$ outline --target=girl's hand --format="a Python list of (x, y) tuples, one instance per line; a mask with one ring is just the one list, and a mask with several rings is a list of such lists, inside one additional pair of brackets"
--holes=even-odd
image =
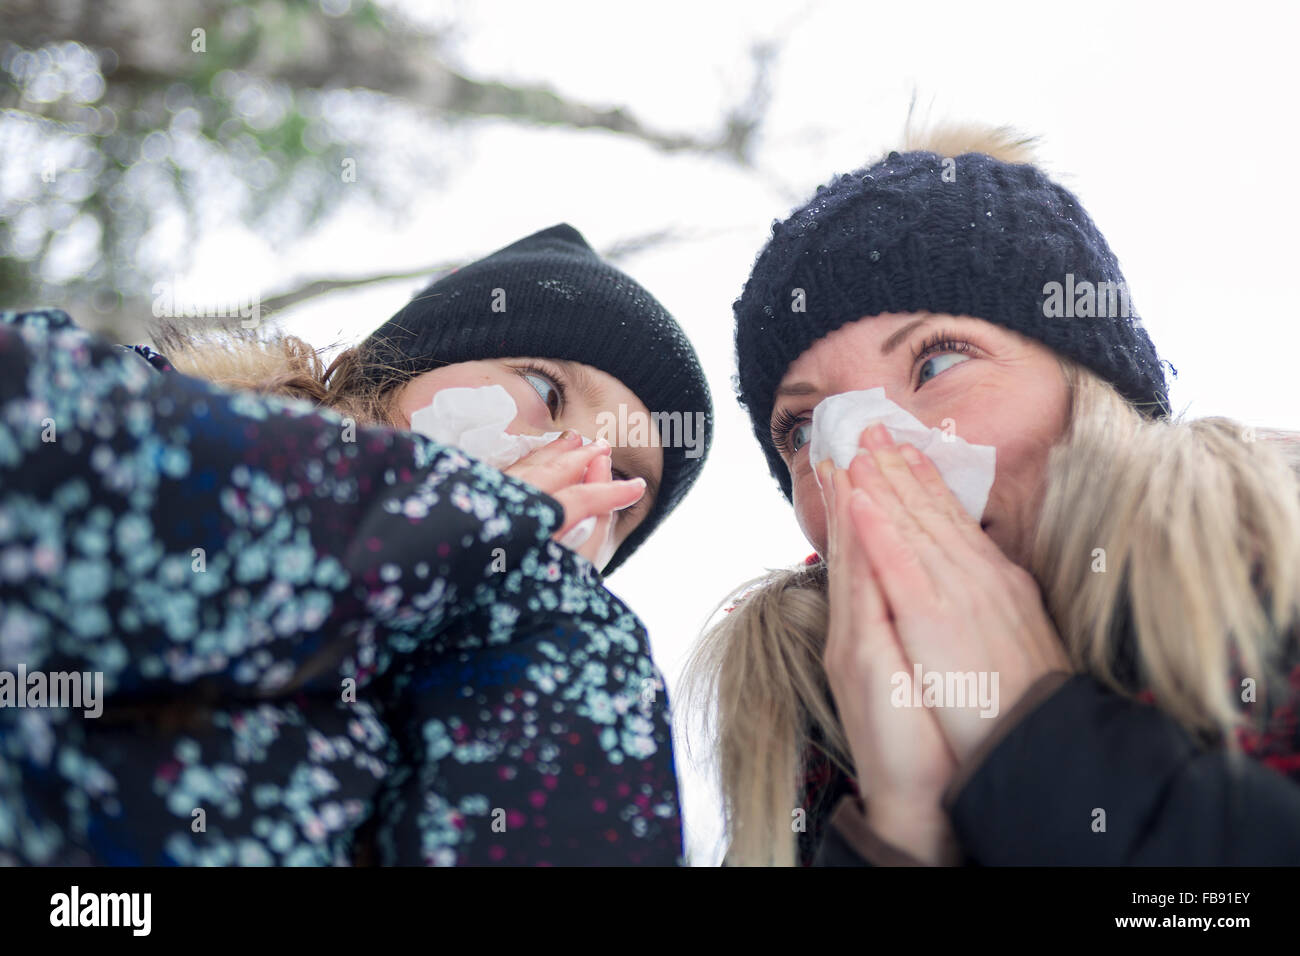
[(583, 446), (578, 432), (570, 429), (554, 441), (531, 452), (506, 469), (505, 473), (528, 483), (559, 501), (564, 508), (563, 524), (551, 537), (558, 542), (579, 523), (590, 517), (595, 517), (595, 528), (586, 541), (573, 549), (601, 569), (613, 554), (614, 512), (635, 504), (645, 493), (646, 485), (643, 479), (612, 480), (609, 443), (601, 438)]
[[(603, 569), (618, 548), (614, 533), (617, 523), (614, 512), (635, 503), (642, 495), (627, 495), (631, 499), (612, 510), (600, 514), (589, 537), (573, 549), (585, 557), (599, 569)], [(617, 486), (629, 484), (625, 482), (617, 482), (613, 479), (611, 457), (607, 454), (596, 457), (588, 467), (582, 488), (597, 485)], [(645, 486), (643, 479), (631, 479), (631, 485), (639, 485), (643, 495)]]
[(534, 449), (504, 470), (505, 474), (526, 482), (550, 495), (570, 486), (581, 484), (588, 467), (597, 456), (610, 454), (610, 445), (602, 438), (587, 444), (581, 444), (581, 437), (575, 429), (568, 429), (552, 442)]
[(891, 623), (887, 607), (856, 534), (850, 513), (851, 484), (847, 473), (824, 461), (818, 471), (828, 523), (828, 571), (830, 623), (823, 663), (856, 767), (859, 790), (867, 809), (867, 822), (881, 838), (925, 862), (938, 865), (955, 863), (959, 852), (940, 800), (957, 767), (933, 713), (923, 708), (898, 708), (891, 703), (892, 675), (910, 669)]
[(855, 456), (848, 473), (855, 490), (851, 510), (852, 522), (883, 594), (908, 665), (919, 663), (923, 672), (937, 672), (949, 687), (948, 674), (974, 674), (975, 687), (989, 691), (987, 708), (977, 700), (947, 701), (932, 710), (955, 757), (962, 763), (1036, 679), (1051, 671), (1071, 669), (1057, 631), (1045, 611), (1037, 583), (1028, 572), (1011, 562), (958, 503), (931, 461), (910, 445), (896, 446), (882, 424), (865, 429), (860, 442), (868, 450)]

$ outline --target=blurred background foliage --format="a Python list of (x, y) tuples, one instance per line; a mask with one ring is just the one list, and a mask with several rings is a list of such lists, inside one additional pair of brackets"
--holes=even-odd
[[(766, 71), (774, 50), (761, 44), (752, 51), (753, 81), (747, 93), (706, 138), (650, 128), (625, 107), (576, 102), (546, 87), (470, 75), (449, 61), (446, 39), (456, 28), (412, 24), (397, 8), (363, 0), (0, 0), (0, 308), (55, 306), (71, 311), (79, 321), (123, 342), (139, 337), (150, 315), (155, 277), (183, 273), (204, 226), (232, 215), (278, 244), (291, 242), (336, 208), (348, 189), (360, 189), (379, 214), (401, 207), (408, 183), (436, 180), (447, 157), (436, 147), (456, 126), (485, 118), (607, 131), (639, 139), (654, 149), (700, 151), (747, 165), (766, 101)], [(275, 314), (317, 294), (393, 277), (319, 277), (286, 289), (263, 290), (263, 314)], [(372, 173), (348, 179), (349, 162)]]

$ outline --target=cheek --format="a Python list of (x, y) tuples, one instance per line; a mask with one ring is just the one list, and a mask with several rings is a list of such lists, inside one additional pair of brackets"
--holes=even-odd
[(826, 513), (821, 491), (814, 476), (810, 473), (796, 479), (793, 484), (793, 499), (796, 518), (807, 540), (818, 554), (826, 555), (827, 528)]
[(482, 371), (474, 368), (475, 363), (460, 363), (429, 371), (417, 376), (405, 385), (398, 401), (398, 407), (408, 422), (412, 413), (429, 405), (437, 393), (443, 389), (458, 387), (478, 387), (484, 385), (493, 384)]
[[(1013, 408), (999, 404), (971, 417), (980, 427), (961, 437), (974, 444), (994, 445), (997, 449), (996, 477), (990, 500), (990, 509), (1000, 508), (1004, 514), (986, 513), (986, 518), (1014, 518), (1018, 524), (1030, 521), (1046, 474), (1046, 467), (1051, 448), (1059, 439), (1065, 427), (1066, 409), (1064, 397), (1046, 389), (1039, 394)], [(1036, 410), (1029, 418), (1024, 414), (1025, 407)]]
[(499, 384), (508, 391), (517, 406), (518, 413), (506, 431), (516, 434), (547, 430), (544, 412), (537, 412), (541, 404), (535, 389), (520, 376), (487, 363), (479, 362), (465, 362), (442, 367), (422, 374), (406, 385), (397, 406), (408, 422), (412, 413), (429, 405), (438, 392), (450, 388), (477, 388)]
[(1026, 493), (1036, 488), (1044, 477), (1047, 456), (1052, 443), (1047, 437), (1024, 432), (1019, 432), (998, 444), (998, 462), (996, 485), (1003, 486), (1019, 495)]

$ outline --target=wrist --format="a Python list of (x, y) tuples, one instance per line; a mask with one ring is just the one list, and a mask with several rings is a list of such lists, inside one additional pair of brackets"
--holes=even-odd
[(939, 806), (919, 807), (916, 803), (904, 804), (875, 800), (866, 803), (866, 824), (881, 839), (908, 853), (927, 866), (956, 866), (960, 860), (960, 851), (948, 816)]

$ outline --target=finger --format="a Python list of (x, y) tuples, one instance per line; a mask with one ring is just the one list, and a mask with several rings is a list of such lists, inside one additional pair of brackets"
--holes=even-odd
[[(592, 461), (601, 456), (608, 456), (611, 451), (610, 446), (602, 438), (585, 445), (574, 448), (557, 450), (539, 460), (533, 460), (532, 455), (526, 456), (507, 469), (506, 473), (550, 493), (567, 486), (580, 483)], [(555, 443), (535, 450), (532, 454), (545, 451)]]
[[(906, 450), (896, 445), (883, 426), (872, 426), (860, 436), (867, 452), (855, 457), (853, 474), (868, 488), (874, 489), (873, 500), (880, 503), (929, 569), (936, 587), (952, 596), (957, 589), (995, 594), (999, 589), (998, 574), (1009, 562), (997, 546), (978, 526), (956, 500), (929, 459), (909, 445)], [(928, 486), (923, 485), (915, 472), (918, 467), (926, 474)]]
[(841, 529), (844, 525), (839, 518), (841, 513), (835, 506), (837, 488), (851, 490), (845, 473), (828, 462), (822, 462), (823, 482), (822, 486), (823, 500), (826, 504), (827, 566), (827, 580), (828, 596), (831, 601), (831, 616), (833, 621), (846, 616), (839, 609), (849, 610), (849, 566), (841, 559), (840, 542)]
[(885, 599), (891, 608), (904, 610), (921, 609), (933, 606), (938, 596), (935, 579), (918, 549), (918, 538), (903, 534), (893, 517), (865, 489), (857, 488), (850, 494), (849, 511), (851, 525), (878, 580)]
[[(861, 439), (867, 450), (854, 473), (861, 476), (868, 487), (889, 488), (893, 495), (876, 492), (905, 535), (913, 538), (918, 551), (937, 576), (956, 574), (987, 582), (994, 566), (1005, 559), (994, 543), (984, 535), (957, 501), (932, 463), (913, 447), (896, 445), (882, 425), (865, 430)], [(922, 485), (909, 458), (929, 463), (929, 486)], [(871, 476), (871, 463), (879, 477)]]
[(847, 486), (843, 472), (833, 467), (830, 462), (822, 462), (822, 484), (827, 532), (828, 597), (830, 610), (830, 625), (824, 657), (829, 660), (843, 653), (841, 644), (849, 639), (847, 632), (852, 629), (844, 622), (851, 622), (850, 603), (850, 570), (846, 562), (842, 560), (839, 544), (840, 514), (835, 507), (835, 488)]
[(612, 454), (607, 455), (599, 455), (589, 462), (581, 483), (607, 482), (613, 480), (612, 467)]
[[(584, 478), (583, 484), (598, 483), (606, 483), (616, 481), (613, 476), (611, 456), (606, 455), (597, 458), (591, 463)], [(614, 509), (616, 511), (625, 509), (635, 504), (639, 498)], [(611, 525), (615, 524), (611, 513)]]
[(842, 484), (837, 500), (837, 524), (846, 530), (841, 543), (841, 553), (848, 578), (850, 599), (861, 640), (868, 648), (885, 640), (891, 640), (890, 612), (866, 553), (854, 530), (854, 521), (851, 509), (854, 491), (845, 472), (840, 472)]
[(562, 453), (582, 447), (581, 442), (581, 436), (576, 429), (569, 428), (565, 430), (554, 440), (532, 450), (520, 458), (516, 464), (527, 463), (531, 465), (537, 465), (552, 460)]
[[(576, 550), (599, 569), (603, 568), (616, 549), (613, 541), (616, 522), (613, 511), (598, 518), (589, 540)], [(582, 484), (609, 482), (613, 480), (611, 455), (599, 456), (589, 464)]]
[(899, 446), (894, 443), (887, 429), (882, 425), (875, 425), (865, 430), (860, 437), (860, 447), (866, 449), (881, 476), (909, 514), (915, 518), (919, 526), (928, 530), (936, 517), (941, 517), (944, 513), (933, 492), (921, 485)]
[(910, 444), (905, 443), (899, 446), (899, 452), (919, 484), (931, 497), (938, 508), (954, 525), (965, 541), (979, 553), (991, 559), (996, 555), (1001, 555), (1001, 551), (993, 541), (981, 528), (978, 520), (971, 516), (957, 499), (930, 458)]
[[(937, 573), (932, 559), (923, 558), (917, 548), (917, 540), (904, 537), (890, 517), (861, 489), (854, 489), (850, 508), (853, 524), (879, 582), (885, 598), (899, 624), (894, 630), (907, 661), (921, 664), (928, 670), (979, 671), (978, 658), (985, 648), (978, 642), (952, 640), (964, 617), (980, 615), (979, 605), (992, 606), (997, 613), (1006, 614), (1011, 602), (989, 596), (1003, 594), (1006, 589), (990, 571), (990, 565), (977, 559), (971, 565)], [(998, 624), (995, 629), (1013, 639), (1014, 628)], [(947, 724), (947, 716), (940, 715), (940, 724)]]
[(832, 461), (827, 459), (817, 464), (816, 475), (823, 500), (823, 512), (826, 524), (826, 553), (824, 557), (829, 567), (835, 552), (835, 534), (836, 528), (834, 504), (834, 477), (836, 470)]
[[(881, 694), (889, 694), (888, 682), (892, 674), (904, 667), (905, 659), (895, 633), (889, 608), (863, 548), (856, 539), (849, 507), (853, 492), (846, 471), (837, 469), (833, 479), (837, 482), (834, 522), (842, 531), (839, 540), (838, 560), (830, 567), (837, 580), (831, 593), (832, 618), (843, 622), (831, 631), (823, 661), (831, 686), (837, 691), (860, 692), (864, 678), (874, 686), (878, 679), (884, 682), (878, 689)], [(843, 700), (841, 706), (852, 708), (862, 701)]]
[(602, 516), (612, 511), (621, 509), (636, 503), (645, 494), (646, 484), (644, 479), (640, 477), (626, 480), (573, 485), (551, 495), (565, 507), (564, 524), (555, 534), (562, 534), (580, 521), (590, 516)]
[(850, 506), (853, 490), (846, 471), (837, 468), (833, 476), (835, 511), (834, 524), (839, 528), (837, 569), (840, 576), (840, 594), (850, 610), (856, 642), (873, 645), (889, 634), (891, 613), (877, 582), (869, 560), (855, 532)]
[[(908, 508), (877, 466), (875, 457), (870, 450), (865, 449), (853, 458), (849, 471), (853, 486), (864, 492), (883, 518), (888, 520), (896, 537), (906, 542), (913, 557), (921, 560), (930, 570), (933, 579), (957, 574), (959, 566), (952, 560), (938, 541)], [(876, 559), (869, 547), (868, 554), (875, 566)]]

